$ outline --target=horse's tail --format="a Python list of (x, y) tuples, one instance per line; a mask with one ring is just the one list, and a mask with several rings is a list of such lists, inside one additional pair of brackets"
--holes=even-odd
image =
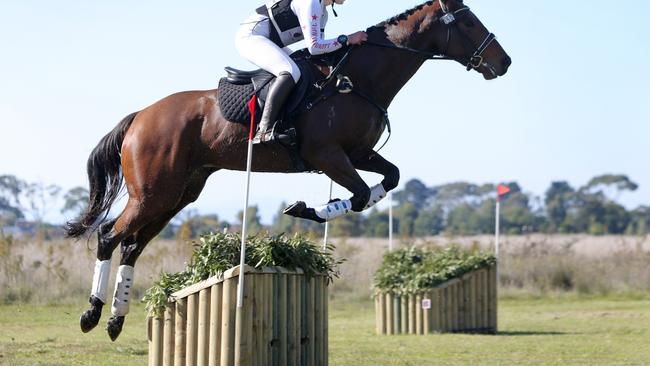
[[(89, 204), (78, 219), (67, 222), (65, 229), (68, 237), (77, 238), (83, 235), (90, 229), (95, 230), (100, 222), (107, 216), (114, 202), (120, 193), (123, 181), (120, 152), (125, 135), (136, 116), (138, 112), (127, 115), (112, 131), (102, 138), (90, 155), (87, 164), (87, 171), (89, 182)], [(103, 213), (104, 215), (101, 221), (97, 221)]]

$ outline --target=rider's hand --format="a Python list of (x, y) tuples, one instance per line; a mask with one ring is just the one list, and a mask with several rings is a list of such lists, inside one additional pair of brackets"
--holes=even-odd
[(351, 45), (359, 45), (367, 41), (368, 37), (366, 33), (362, 31), (360, 31), (355, 33), (348, 36), (348, 44)]

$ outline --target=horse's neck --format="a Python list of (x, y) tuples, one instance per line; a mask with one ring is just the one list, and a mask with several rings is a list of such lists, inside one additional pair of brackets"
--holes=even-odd
[[(356, 72), (363, 74), (361, 84), (368, 88), (368, 93), (382, 106), (388, 107), (396, 95), (415, 74), (427, 59), (422, 55), (412, 52), (368, 45), (359, 50), (360, 58)], [(377, 37), (377, 42), (384, 43), (393, 43), (399, 47), (409, 48), (424, 51), (433, 51), (435, 44), (435, 9), (430, 5), (416, 12), (397, 24), (389, 24), (384, 27), (385, 33), (375, 30), (379, 34), (370, 34), (371, 39)]]

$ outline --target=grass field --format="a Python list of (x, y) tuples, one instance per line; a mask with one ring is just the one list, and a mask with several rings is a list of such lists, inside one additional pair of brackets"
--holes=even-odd
[[(638, 296), (588, 298), (566, 295), (555, 298), (509, 298), (500, 300), (499, 317), (500, 332), (497, 336), (483, 335), (380, 336), (374, 335), (374, 310), (371, 302), (333, 300), (330, 304), (330, 365), (646, 365), (650, 364), (650, 297)], [(0, 306), (0, 365), (147, 365), (147, 349), (144, 311), (141, 306), (133, 308), (120, 339), (113, 344), (101, 327), (86, 335), (78, 330), (77, 320), (85, 305), (74, 306), (47, 306), (25, 305)]]

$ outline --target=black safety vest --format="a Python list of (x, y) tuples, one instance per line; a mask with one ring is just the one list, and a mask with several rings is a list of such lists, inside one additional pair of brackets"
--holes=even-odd
[(256, 11), (258, 14), (266, 16), (270, 19), (271, 25), (270, 38), (274, 43), (280, 47), (285, 47), (295, 43), (304, 39), (304, 37), (298, 17), (294, 13), (291, 8), (292, 0), (274, 0), (260, 7)]

